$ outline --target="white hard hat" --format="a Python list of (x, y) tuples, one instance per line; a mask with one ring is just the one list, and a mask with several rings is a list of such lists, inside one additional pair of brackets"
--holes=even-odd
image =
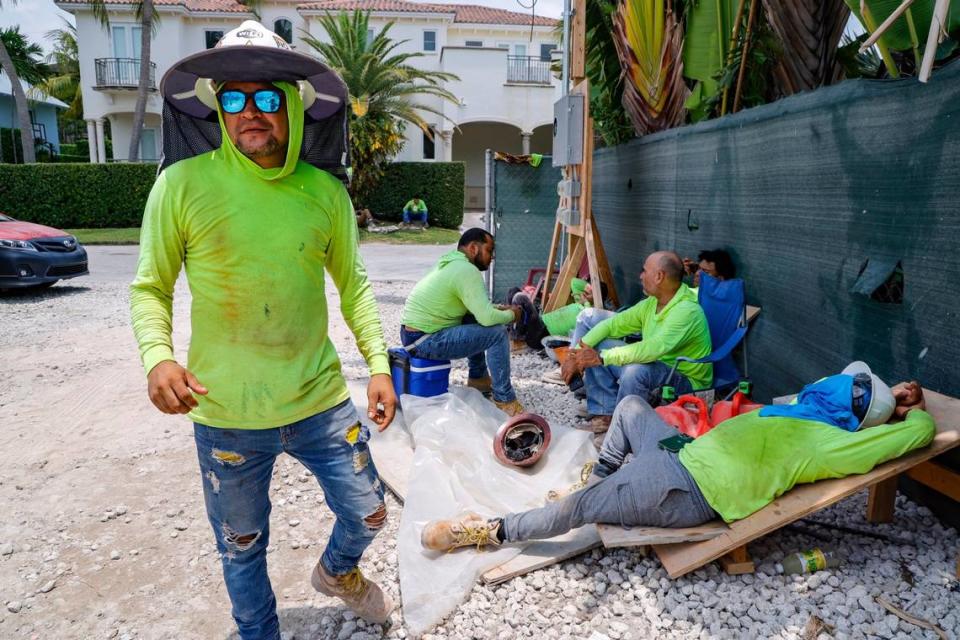
[(870, 403), (858, 429), (873, 427), (886, 423), (893, 414), (896, 405), (896, 401), (888, 385), (872, 372), (869, 366), (864, 361), (854, 361), (845, 367), (841, 373), (853, 376), (859, 373), (864, 373), (870, 376), (872, 386)]
[(220, 83), (232, 81), (273, 82), (282, 81), (294, 84), (299, 90), (305, 112), (315, 120), (321, 120), (339, 111), (346, 102), (347, 96), (346, 86), (337, 74), (313, 57), (294, 51), (284, 39), (254, 20), (246, 20), (239, 27), (227, 32), (213, 48), (187, 57), (175, 63), (165, 75), (161, 84), (161, 92), (165, 100), (178, 110), (194, 117), (208, 117), (211, 112), (216, 112), (216, 93)]

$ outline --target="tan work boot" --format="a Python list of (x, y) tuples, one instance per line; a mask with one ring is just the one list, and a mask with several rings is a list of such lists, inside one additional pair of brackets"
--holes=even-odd
[(457, 547), (474, 546), (479, 550), (489, 544), (496, 546), (500, 545), (497, 534), (501, 524), (501, 520), (488, 521), (478, 514), (471, 512), (467, 512), (455, 518), (447, 520), (435, 520), (428, 523), (423, 529), (421, 535), (421, 543), (423, 547), (436, 551), (451, 551)]
[(524, 412), (525, 410), (522, 404), (516, 399), (504, 402), (494, 401), (494, 403), (498, 408), (506, 413), (510, 418)]
[(547, 493), (546, 500), (551, 502), (559, 500), (569, 495), (586, 487), (590, 479), (594, 467), (596, 463), (593, 461), (585, 463), (580, 473), (580, 480), (572, 485), (567, 489), (551, 490)]
[(492, 392), (492, 378), (488, 375), (481, 378), (468, 378), (467, 382), (467, 386), (477, 390), (483, 394), (488, 394)]
[(586, 421), (575, 423), (574, 426), (577, 429), (590, 432), (597, 434), (605, 433), (609, 428), (612, 420), (612, 416), (597, 415)]
[(319, 561), (312, 572), (311, 583), (315, 590), (326, 595), (339, 598), (355, 613), (367, 622), (381, 624), (386, 622), (396, 605), (389, 596), (384, 593), (377, 584), (364, 577), (357, 567), (346, 574), (339, 576), (330, 575)]

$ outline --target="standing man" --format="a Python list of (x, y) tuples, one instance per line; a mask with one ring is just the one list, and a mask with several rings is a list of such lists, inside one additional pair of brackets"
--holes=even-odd
[[(267, 573), (271, 476), (276, 456), (285, 452), (301, 461), (316, 477), (336, 518), (327, 548), (312, 571), (311, 582), (319, 592), (338, 597), (368, 622), (386, 622), (394, 602), (358, 570), (359, 558), (386, 521), (383, 490), (366, 444), (369, 435), (351, 402), (336, 351), (329, 337), (325, 270), (341, 295), (341, 310), (369, 367), (369, 416), (384, 430), (392, 421), (396, 405), (376, 303), (358, 251), (356, 222), (348, 194), (338, 179), (300, 159), (305, 127), (330, 127), (340, 132), (346, 92), (341, 80), (319, 62), (290, 50), (284, 41), (252, 20), (225, 35), (216, 48), (181, 60), (166, 75), (162, 87), (165, 103), (164, 137), (180, 135), (176, 122), (199, 128), (219, 121), (219, 147), (169, 165), (157, 178), (144, 213), (137, 276), (131, 286), (132, 321), (147, 377), (149, 399), (165, 414), (188, 414), (193, 421), (207, 514), (216, 539), (233, 614), (242, 639), (280, 639), (275, 597)], [(185, 369), (174, 357), (171, 336), (173, 287), (184, 264), (192, 297), (190, 346)], [(312, 109), (319, 93), (325, 102)]]
[(418, 193), (412, 199), (407, 202), (403, 209), (403, 222), (408, 225), (415, 219), (419, 221), (424, 229), (428, 227), (428, 212), (426, 204)]
[(401, 342), (416, 357), (431, 359), (448, 359), (469, 358), (468, 385), (485, 393), (491, 392), (496, 406), (511, 416), (522, 413), (523, 407), (517, 398), (510, 379), (510, 344), (506, 326), (520, 319), (521, 311), (518, 306), (496, 307), (489, 301), (481, 272), (488, 269), (494, 254), (494, 237), (481, 228), (471, 228), (462, 234), (456, 250), (441, 256), (437, 264), (414, 288), (407, 299), (402, 316)]
[[(684, 272), (682, 260), (675, 252), (652, 253), (645, 261), (640, 278), (643, 289), (648, 297), (632, 307), (598, 323), (581, 338), (580, 349), (571, 351), (561, 372), (567, 384), (577, 375), (585, 372), (584, 380), (587, 397), (587, 410), (594, 416), (583, 428), (599, 434), (608, 430), (616, 404), (628, 395), (637, 395), (649, 402), (654, 391), (663, 384), (671, 384), (679, 394), (711, 386), (713, 365), (680, 362), (677, 373), (672, 380), (667, 380), (678, 355), (696, 359), (710, 355), (711, 343), (707, 321), (696, 297), (682, 281)], [(623, 337), (635, 333), (642, 333), (642, 340), (631, 345), (610, 339)]]

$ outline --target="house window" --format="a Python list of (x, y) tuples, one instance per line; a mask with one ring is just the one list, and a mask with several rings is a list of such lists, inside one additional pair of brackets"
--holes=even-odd
[(140, 58), (141, 50), (141, 27), (134, 25), (117, 25), (115, 24), (111, 26), (111, 38), (114, 58)]
[(223, 30), (205, 30), (205, 43), (206, 49), (214, 48), (219, 41), (223, 36), (224, 33)]
[(540, 59), (546, 61), (551, 60), (551, 53), (558, 47), (554, 44), (540, 44)]
[(366, 46), (369, 48), (374, 39), (374, 31), (373, 29), (369, 29), (367, 30), (366, 41)]
[(423, 134), (423, 160), (435, 160), (435, 146), (434, 141), (425, 131)]
[(425, 30), (423, 33), (423, 51), (430, 52), (435, 52), (437, 45), (437, 32), (434, 30)]
[(507, 50), (509, 50), (510, 46), (508, 43), (498, 43), (496, 48)]
[(475, 47), (479, 48), (484, 46), (482, 41), (472, 40), (468, 40), (465, 42), (465, 46), (470, 47)]
[(285, 40), (288, 44), (292, 44), (293, 36), (293, 26), (291, 21), (285, 18), (281, 18), (274, 21), (274, 32), (279, 36)]
[(158, 160), (157, 139), (157, 133), (156, 129), (148, 128), (141, 129), (140, 146), (140, 160)]
[(519, 57), (523, 57), (527, 56), (527, 49), (526, 44), (514, 44), (514, 55)]

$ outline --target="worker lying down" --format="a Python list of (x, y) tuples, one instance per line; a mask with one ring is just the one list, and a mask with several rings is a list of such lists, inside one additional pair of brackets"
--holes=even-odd
[(936, 433), (933, 419), (927, 412), (919, 383), (903, 382), (890, 389), (861, 362), (854, 362), (840, 373), (804, 387), (795, 404), (770, 406), (725, 421), (701, 437), (678, 448), (677, 431), (662, 420), (646, 401), (635, 395), (624, 399), (617, 407), (597, 461), (581, 483), (545, 507), (488, 519), (470, 512), (453, 519), (432, 521), (422, 529), (421, 544), (430, 550), (445, 551), (464, 546), (482, 546), (549, 538), (589, 523), (620, 524), (624, 526), (692, 527), (720, 517), (727, 522), (746, 518), (798, 484), (868, 472), (877, 465), (929, 444)]

